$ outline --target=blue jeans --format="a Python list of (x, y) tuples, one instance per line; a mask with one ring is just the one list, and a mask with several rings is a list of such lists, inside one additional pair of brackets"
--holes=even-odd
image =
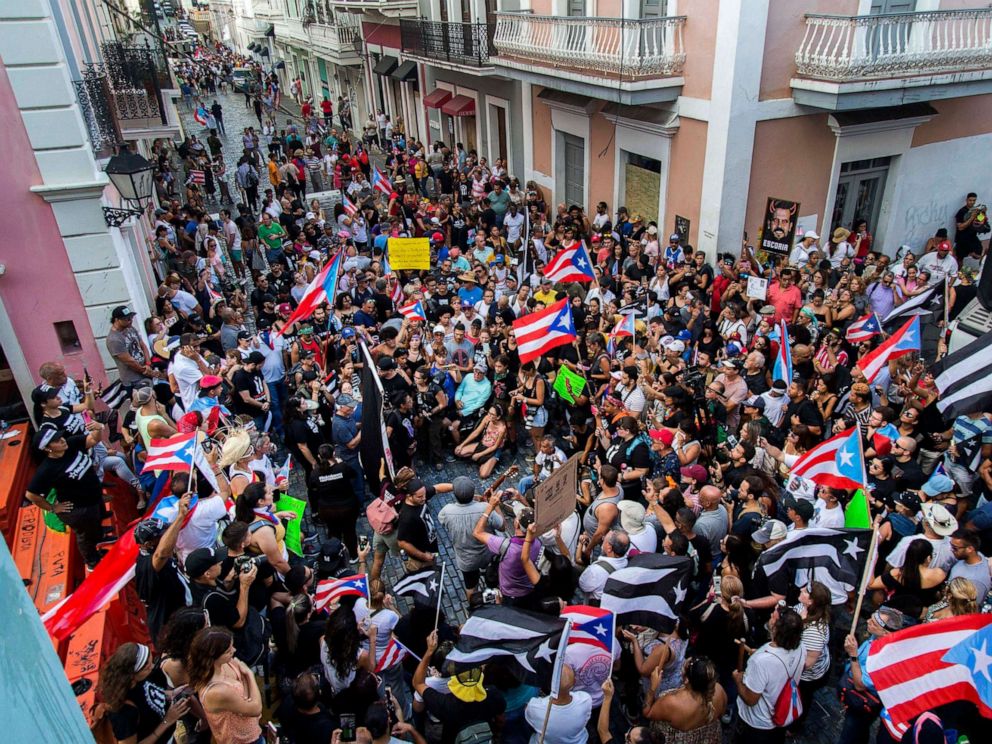
[(529, 475), (522, 477), (518, 484), (518, 490), (521, 494), (525, 494), (529, 489), (535, 485), (536, 481), (536, 477), (532, 475)]
[(288, 398), (288, 388), (284, 379), (273, 382), (267, 381), (270, 393), (270, 399), (271, 406), (270, 411), (272, 414), (271, 429), (279, 436), (283, 436), (283, 409)]

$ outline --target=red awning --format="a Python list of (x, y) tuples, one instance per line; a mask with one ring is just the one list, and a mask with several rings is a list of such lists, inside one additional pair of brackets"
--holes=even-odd
[(452, 95), (449, 91), (438, 88), (423, 98), (423, 102), (426, 108), (439, 108), (444, 104), (451, 99)]
[(442, 112), (451, 116), (471, 116), (475, 114), (475, 103), (474, 99), (461, 95), (457, 95), (441, 107)]

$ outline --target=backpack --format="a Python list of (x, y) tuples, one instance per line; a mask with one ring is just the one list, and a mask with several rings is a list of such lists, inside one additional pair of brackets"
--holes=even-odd
[(454, 741), (455, 744), (489, 744), (493, 741), (491, 728), (488, 722), (482, 721), (467, 726), (459, 731)]
[(253, 167), (249, 167), (245, 180), (247, 187), (255, 187), (259, 185), (259, 176), (257, 172)]
[(387, 535), (392, 533), (395, 528), (395, 521), (398, 517), (398, 513), (394, 507), (388, 503), (384, 497), (381, 496), (371, 501), (366, 511), (366, 516), (370, 525), (376, 534), (383, 535)]
[[(798, 684), (793, 678), (783, 660), (769, 651), (768, 653), (776, 658), (787, 671), (787, 680), (777, 696), (773, 711), (772, 722), (777, 727), (785, 727), (790, 725), (802, 715), (803, 707), (799, 692)], [(802, 657), (799, 665), (802, 666)]]

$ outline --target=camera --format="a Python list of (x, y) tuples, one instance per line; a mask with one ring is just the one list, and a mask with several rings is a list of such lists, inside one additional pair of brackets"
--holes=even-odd
[(260, 568), (268, 563), (267, 556), (258, 556), (242, 555), (234, 557), (234, 565), (239, 574), (250, 573), (252, 565)]
[(739, 443), (738, 439), (732, 435), (728, 435), (726, 438), (726, 442), (729, 448), (732, 449), (736, 447)]
[(500, 597), (500, 593), (498, 589), (492, 588), (484, 590), (482, 594), (483, 604), (497, 604)]

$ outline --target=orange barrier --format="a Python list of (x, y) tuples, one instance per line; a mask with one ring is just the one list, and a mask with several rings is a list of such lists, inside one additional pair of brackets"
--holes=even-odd
[(5, 438), (0, 441), (0, 531), (10, 545), (27, 484), (34, 470), (29, 454), (30, 448), (29, 423), (14, 424), (4, 433)]

